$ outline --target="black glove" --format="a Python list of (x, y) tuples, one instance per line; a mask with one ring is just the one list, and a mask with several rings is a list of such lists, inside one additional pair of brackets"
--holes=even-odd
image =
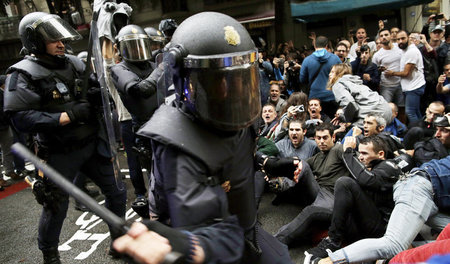
[(75, 103), (70, 110), (66, 111), (71, 121), (71, 123), (79, 122), (83, 122), (89, 120), (91, 112), (91, 108), (90, 103), (84, 100), (80, 100)]
[(157, 221), (143, 220), (143, 224), (150, 230), (155, 232), (168, 239), (173, 251), (182, 254), (184, 258), (188, 258), (193, 253), (191, 250), (191, 242), (188, 234), (182, 232), (176, 229), (167, 226)]
[(272, 157), (267, 160), (264, 166), (264, 170), (268, 175), (273, 176), (282, 176), (287, 177), (291, 179), (293, 178), (295, 170), (297, 169), (297, 165), (294, 165), (294, 158), (290, 157), (282, 158), (274, 158)]
[(153, 95), (156, 91), (156, 82), (149, 81), (147, 78), (136, 85), (133, 86), (128, 89), (128, 93), (132, 96), (137, 97), (141, 97), (145, 99), (148, 98)]
[(97, 87), (92, 87), (88, 89), (86, 93), (86, 98), (89, 103), (93, 106), (102, 106), (103, 103), (102, 100), (101, 88)]

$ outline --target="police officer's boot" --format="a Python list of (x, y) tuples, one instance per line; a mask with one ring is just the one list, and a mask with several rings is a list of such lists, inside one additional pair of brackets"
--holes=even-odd
[(55, 248), (51, 248), (46, 250), (42, 250), (44, 260), (44, 264), (61, 264), (59, 253), (57, 247)]

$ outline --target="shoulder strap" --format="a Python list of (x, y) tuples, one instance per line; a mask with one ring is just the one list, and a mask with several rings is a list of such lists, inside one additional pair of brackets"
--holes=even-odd
[(320, 72), (322, 68), (325, 63), (325, 62), (321, 63), (320, 62), (320, 66), (319, 68), (314, 75), (309, 83), (309, 87), (311, 87), (312, 83), (313, 83)]

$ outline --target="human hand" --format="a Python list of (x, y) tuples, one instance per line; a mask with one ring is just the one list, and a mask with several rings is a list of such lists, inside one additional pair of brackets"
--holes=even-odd
[(424, 34), (421, 34), (419, 35), (420, 41), (423, 45), (424, 44), (427, 42), (426, 37)]
[(443, 74), (439, 76), (438, 81), (439, 84), (443, 84), (445, 82), (446, 78), (447, 78), (445, 74)]
[(297, 113), (296, 106), (290, 106), (287, 111), (287, 117), (289, 118), (293, 118)]
[(362, 131), (359, 127), (355, 126), (352, 128), (353, 130), (352, 136), (356, 137), (357, 136), (361, 135), (362, 133)]
[(433, 14), (429, 16), (427, 20), (427, 24), (429, 24), (433, 21), (435, 16), (437, 15)]
[(91, 111), (91, 106), (89, 102), (84, 100), (82, 100), (75, 102), (75, 103), (70, 110), (66, 111), (71, 123), (79, 122), (83, 122), (88, 120), (90, 119)]
[(294, 165), (297, 165), (297, 169), (294, 171), (294, 175), (293, 179), (295, 183), (298, 183), (299, 177), (303, 167), (303, 162), (300, 160), (294, 160)]
[(347, 137), (346, 137), (343, 145), (343, 149), (346, 150), (348, 148), (350, 148), (355, 149), (356, 147), (356, 137), (354, 136), (349, 136)]
[(316, 39), (316, 35), (315, 32), (311, 32), (309, 36), (308, 36), (311, 40), (315, 40)]
[(364, 75), (363, 73), (363, 80), (368, 81), (372, 80), (371, 79), (369, 74), (365, 73)]
[(319, 260), (318, 264), (333, 264), (333, 260), (332, 262), (331, 258), (327, 257), (328, 258), (324, 258), (320, 260)]
[(394, 72), (390, 70), (385, 70), (384, 73), (386, 77), (389, 77), (394, 76)]
[(379, 20), (378, 22), (379, 30), (383, 29), (384, 28), (384, 24), (383, 20)]
[(138, 222), (134, 222), (127, 234), (116, 239), (113, 243), (114, 249), (121, 253), (125, 253), (140, 263), (151, 264), (162, 263), (165, 257), (172, 249), (170, 245), (169, 240), (154, 232), (148, 230), (144, 224)]
[(339, 116), (334, 117), (331, 121), (331, 123), (333, 126), (337, 126), (339, 125), (341, 121)]

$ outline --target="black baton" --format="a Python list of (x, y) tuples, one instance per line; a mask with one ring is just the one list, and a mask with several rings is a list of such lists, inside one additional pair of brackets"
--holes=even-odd
[[(105, 207), (98, 204), (95, 200), (85, 193), (54, 169), (42, 161), (21, 143), (15, 143), (11, 146), (11, 150), (17, 155), (26, 160), (28, 160), (35, 165), (34, 166), (42, 171), (46, 177), (50, 178), (55, 184), (68, 194), (83, 204), (88, 208), (96, 215), (103, 219), (107, 223), (117, 230), (121, 231), (124, 234), (128, 233), (129, 227), (126, 223), (126, 221), (115, 214)], [(183, 259), (181, 254), (177, 252), (169, 252), (164, 259), (163, 264), (172, 264), (181, 263), (182, 259)]]

